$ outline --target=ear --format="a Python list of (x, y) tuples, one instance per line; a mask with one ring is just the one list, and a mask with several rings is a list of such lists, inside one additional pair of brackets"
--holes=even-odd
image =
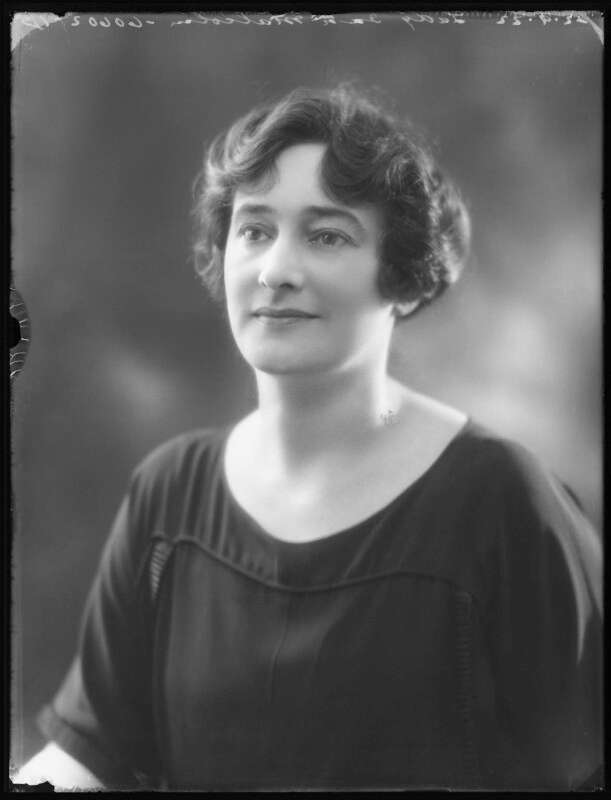
[(408, 316), (413, 313), (420, 304), (419, 300), (412, 301), (396, 302), (393, 305), (393, 315), (398, 318), (403, 318)]

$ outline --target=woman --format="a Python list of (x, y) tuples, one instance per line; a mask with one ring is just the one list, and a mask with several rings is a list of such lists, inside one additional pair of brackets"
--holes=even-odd
[(456, 410), (408, 389), (386, 372), (393, 326), (439, 296), (458, 276), (468, 251), (469, 219), (458, 194), (408, 128), (349, 88), (327, 92), (298, 91), (241, 119), (211, 145), (198, 200), (197, 268), (213, 292), (224, 297), (235, 342), (257, 378), (258, 408), (232, 427), (187, 433), (156, 449), (136, 470), (110, 536), (85, 611), (78, 654), (61, 689), (39, 719), (51, 744), (24, 769), (65, 785), (207, 789), (471, 787), (501, 789), (567, 789), (582, 786), (601, 764), (600, 679), (601, 642), (600, 549), (598, 539), (570, 497), (525, 449), (486, 430)]

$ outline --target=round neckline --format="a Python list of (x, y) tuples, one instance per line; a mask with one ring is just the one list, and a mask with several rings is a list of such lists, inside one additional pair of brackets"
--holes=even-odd
[(321, 537), (298, 541), (285, 540), (270, 533), (239, 503), (229, 485), (225, 469), (225, 456), (229, 435), (235, 426), (233, 422), (221, 428), (220, 446), (217, 452), (220, 480), (230, 506), (259, 538), (272, 545), (287, 552), (304, 552), (315, 547), (334, 546), (338, 543), (350, 538), (360, 530), (369, 530), (380, 522), (409, 495), (416, 492), (438, 469), (447, 456), (472, 428), (474, 423), (468, 415), (463, 424), (425, 471), (376, 511), (350, 526), (343, 528)]

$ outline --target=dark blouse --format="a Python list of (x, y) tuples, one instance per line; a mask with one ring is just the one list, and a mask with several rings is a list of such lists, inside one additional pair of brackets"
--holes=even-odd
[(189, 432), (157, 448), (135, 471), (106, 546), (85, 610), (77, 656), (59, 692), (38, 717), (42, 731), (110, 787), (149, 785), (167, 789), (378, 788), (451, 787), (566, 789), (578, 786), (602, 764), (601, 681), (601, 542), (574, 502), (528, 451), (470, 421), (427, 472), (385, 507), (361, 523), (326, 538), (304, 543), (284, 542), (266, 533), (234, 500), (223, 476), (222, 453), (229, 429)]

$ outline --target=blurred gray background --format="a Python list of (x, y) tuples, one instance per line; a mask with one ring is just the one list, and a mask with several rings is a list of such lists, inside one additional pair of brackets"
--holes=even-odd
[(455, 177), (472, 209), (475, 253), (462, 281), (434, 306), (398, 328), (391, 370), (411, 386), (462, 408), (483, 423), (525, 444), (577, 492), (595, 525), (601, 525), (601, 238), (602, 44), (591, 24), (534, 18), (499, 23), (499, 15), (405, 23), (396, 13), (362, 24), (309, 22), (289, 24), (187, 24), (185, 15), (107, 15), (68, 16), (44, 30), (33, 30), (15, 47), (13, 65), (13, 281), (28, 306), (32, 337), (25, 368), (13, 383), (12, 446), (15, 520), (14, 567), (13, 761), (19, 764), (43, 744), (34, 724), (35, 712), (54, 692), (72, 658), (82, 606), (106, 536), (132, 468), (153, 446), (186, 429), (224, 423), (249, 411), (255, 400), (253, 381), (233, 345), (223, 317), (199, 285), (190, 262), (192, 182), (201, 165), (204, 143), (256, 102), (303, 84), (328, 86), (353, 77), (381, 89), (432, 138), (442, 165)]

